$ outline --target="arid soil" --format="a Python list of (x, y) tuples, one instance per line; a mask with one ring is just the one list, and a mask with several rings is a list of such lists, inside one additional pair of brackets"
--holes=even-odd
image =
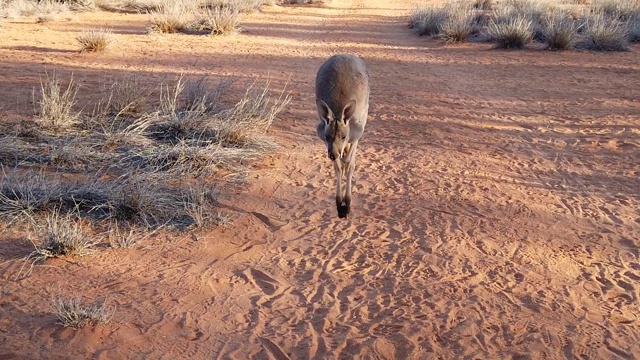
[[(0, 359), (69, 358), (130, 359), (364, 358), (387, 359), (632, 359), (640, 356), (640, 47), (623, 53), (520, 51), (500, 51), (486, 44), (445, 45), (437, 39), (413, 36), (405, 22), (414, 0), (335, 0), (328, 6), (274, 6), (244, 17), (241, 35), (214, 37), (184, 34), (148, 35), (146, 15), (99, 13), (79, 14), (76, 19), (39, 25), (32, 19), (7, 21), (0, 35), (0, 98), (7, 118), (32, 113), (31, 92), (46, 69), (73, 76), (82, 84), (79, 106), (100, 96), (104, 78), (136, 72), (154, 83), (180, 74), (270, 79), (273, 86), (292, 90), (292, 102), (269, 132), (282, 147), (251, 172), (249, 184), (225, 196), (226, 210), (236, 214), (232, 227), (186, 237), (155, 236), (134, 249), (101, 249), (96, 255), (50, 261), (44, 266), (36, 266), (29, 277), (14, 279), (23, 262), (10, 260), (26, 256), (33, 247), (9, 228), (0, 239)], [(360, 143), (351, 219), (338, 219), (335, 207), (333, 170), (323, 145), (315, 135), (316, 116), (313, 87), (316, 70), (328, 56), (337, 53), (355, 53), (364, 59), (371, 73), (372, 107), (365, 135)], [(51, 298), (60, 295), (92, 300), (107, 298), (116, 311), (109, 324), (73, 329), (56, 324)], [(77, 31), (97, 26), (115, 29), (115, 41), (105, 54), (77, 53)]]

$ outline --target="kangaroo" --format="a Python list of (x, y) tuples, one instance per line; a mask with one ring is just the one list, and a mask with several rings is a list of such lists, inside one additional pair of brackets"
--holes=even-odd
[[(363, 134), (368, 115), (370, 90), (369, 85), (369, 75), (364, 63), (360, 58), (354, 55), (333, 55), (319, 69), (316, 78), (316, 106), (320, 122), (317, 126), (317, 134), (324, 142), (327, 148), (329, 158), (333, 163), (336, 176), (336, 204), (339, 218), (348, 218), (350, 211), (353, 173), (355, 168), (358, 143)], [(346, 188), (344, 192), (342, 186), (346, 169)]]

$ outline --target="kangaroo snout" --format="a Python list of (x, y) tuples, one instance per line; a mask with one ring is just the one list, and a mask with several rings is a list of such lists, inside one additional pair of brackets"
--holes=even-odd
[(328, 154), (328, 156), (331, 161), (335, 161), (336, 159), (336, 155), (331, 151), (329, 151)]

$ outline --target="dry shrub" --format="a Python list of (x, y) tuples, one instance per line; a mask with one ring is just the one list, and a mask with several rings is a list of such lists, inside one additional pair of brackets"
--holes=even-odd
[(151, 12), (150, 15), (150, 32), (157, 33), (176, 33), (182, 31), (187, 28), (188, 21), (184, 14), (170, 14), (158, 12)]
[(312, 2), (311, 0), (284, 0), (283, 2), (284, 4), (299, 5), (308, 4)]
[(76, 97), (79, 87), (74, 81), (72, 75), (66, 88), (61, 87), (60, 80), (55, 72), (50, 76), (45, 72), (46, 79), (41, 79), (39, 109), (39, 113), (38, 124), (54, 130), (60, 130), (69, 128), (75, 125), (79, 122), (79, 114), (73, 110), (76, 101)]
[(439, 32), (443, 39), (448, 43), (466, 42), (476, 30), (476, 17), (471, 6), (463, 3), (455, 3), (455, 4), (447, 6), (446, 11), (448, 15), (446, 19), (440, 27)]
[(133, 248), (138, 242), (138, 238), (142, 236), (133, 228), (124, 229), (115, 221), (108, 231), (108, 237), (111, 247), (116, 248)]
[(97, 133), (98, 137), (98, 144), (105, 150), (109, 150), (127, 146), (147, 146), (151, 145), (149, 129), (155, 122), (155, 116), (144, 115), (140, 117), (129, 121), (116, 116), (112, 120), (101, 123)]
[(193, 17), (194, 13), (197, 8), (197, 4), (195, 2), (163, 0), (154, 5), (157, 9), (148, 11), (150, 15), (150, 20), (151, 24), (150, 31), (160, 33), (176, 33), (181, 31), (188, 30), (189, 23)]
[(420, 36), (425, 35), (435, 35), (439, 33), (442, 26), (447, 18), (447, 15), (444, 7), (432, 5), (422, 5), (415, 8), (410, 15), (409, 22), (409, 27), (413, 29), (416, 34)]
[(59, 18), (58, 17), (56, 14), (42, 14), (44, 15), (39, 15), (36, 19), (36, 23), (41, 24), (45, 24), (50, 22), (55, 21)]
[[(195, 176), (217, 169), (222, 162), (230, 160), (231, 156), (221, 146), (210, 141), (190, 140), (181, 140), (174, 144), (169, 144), (152, 148), (143, 148), (133, 154), (127, 161), (132, 167), (155, 172), (160, 172), (182, 176), (190, 175)], [(236, 160), (240, 159), (239, 155)]]
[(0, 216), (9, 223), (25, 220), (30, 220), (34, 218), (36, 214), (52, 209), (58, 204), (64, 190), (62, 184), (58, 181), (46, 178), (43, 173), (28, 173), (21, 176), (17, 175), (10, 176), (4, 170), (0, 182)]
[(45, 216), (46, 224), (34, 223), (35, 231), (37, 235), (41, 240), (40, 244), (34, 244), (36, 249), (28, 258), (29, 260), (40, 261), (55, 257), (74, 256), (82, 256), (91, 254), (96, 243), (91, 241), (81, 225), (77, 223), (77, 217), (71, 214), (63, 215), (57, 210), (53, 210)]
[(107, 47), (111, 40), (112, 33), (108, 30), (100, 29), (93, 29), (91, 30), (83, 31), (76, 39), (79, 43), (81, 47), (80, 52), (103, 52)]
[(253, 12), (260, 9), (261, 5), (265, 2), (262, 0), (207, 0), (203, 5), (204, 8), (213, 9), (229, 8), (238, 12), (243, 13), (248, 13)]
[(586, 20), (583, 31), (583, 39), (575, 45), (579, 48), (583, 49), (599, 51), (628, 51), (629, 28), (627, 24), (619, 20), (610, 17), (604, 13), (601, 12), (590, 15)]
[(152, 92), (142, 77), (135, 74), (129, 74), (118, 78), (108, 86), (103, 86), (110, 95), (106, 103), (106, 110), (114, 114), (133, 116), (137, 115), (141, 113), (148, 99)]
[(550, 4), (535, 0), (507, 0), (499, 7), (494, 11), (496, 24), (501, 22), (513, 24), (519, 18), (527, 19), (531, 23), (532, 33), (532, 40), (544, 41), (544, 31), (548, 17), (548, 14), (554, 11)]
[(600, 13), (604, 16), (626, 22), (640, 15), (640, 0), (599, 0), (592, 3), (592, 13)]
[(60, 324), (66, 327), (79, 328), (89, 324), (94, 325), (107, 323), (112, 317), (114, 312), (112, 308), (107, 308), (106, 301), (100, 303), (96, 303), (88, 306), (82, 305), (81, 299), (67, 299), (59, 298), (54, 301), (54, 310)]
[(45, 20), (53, 19), (55, 15), (69, 12), (70, 10), (66, 3), (54, 0), (42, 0), (38, 1), (30, 0), (14, 0), (6, 3), (4, 10), (5, 16), (11, 18), (29, 17), (32, 16), (40, 17)]
[(533, 24), (529, 17), (521, 15), (515, 15), (499, 22), (493, 21), (488, 25), (487, 33), (489, 40), (495, 44), (497, 48), (508, 49), (519, 49), (524, 47), (533, 40)]
[(268, 81), (263, 88), (260, 89), (255, 82), (249, 86), (245, 94), (233, 108), (217, 115), (218, 120), (217, 129), (217, 141), (225, 146), (242, 147), (256, 147), (262, 149), (268, 149), (273, 147), (273, 143), (265, 135), (278, 113), (282, 111), (290, 101), (289, 95), (282, 92), (277, 98), (272, 99)]
[(216, 86), (211, 86), (208, 78), (206, 75), (195, 81), (187, 81), (185, 85), (186, 92), (185, 107), (186, 111), (200, 113), (210, 113), (219, 111), (222, 105), (221, 102), (225, 94), (237, 79), (233, 78), (228, 78), (220, 80)]
[[(25, 221), (36, 222), (51, 213), (69, 214), (98, 223), (117, 224), (148, 230), (167, 226), (181, 228), (201, 225), (209, 218), (221, 223), (220, 216), (204, 216), (215, 213), (216, 207), (212, 201), (202, 201), (212, 197), (183, 193), (184, 181), (202, 176), (226, 174), (232, 177), (234, 172), (246, 171), (245, 161), (257, 158), (276, 146), (266, 133), (275, 117), (289, 101), (288, 93), (272, 94), (268, 82), (263, 86), (253, 83), (236, 104), (229, 106), (221, 101), (231, 82), (226, 80), (209, 87), (205, 77), (191, 84), (180, 77), (174, 86), (162, 86), (159, 110), (135, 116), (127, 116), (111, 111), (110, 100), (104, 103), (71, 132), (40, 131), (35, 139), (7, 135), (0, 137), (0, 156), (3, 164), (19, 165), (32, 162), (54, 165), (60, 170), (74, 169), (75, 181), (63, 180), (56, 174), (15, 171), (0, 178), (0, 217), (9, 223)], [(47, 131), (56, 123), (56, 130), (69, 123), (64, 121), (76, 115), (71, 112), (77, 88), (73, 82), (65, 92), (56, 77), (48, 77), (49, 81), (43, 81), (42, 90), (43, 97), (40, 124), (46, 119)], [(42, 258), (57, 253), (49, 246), (40, 246)], [(84, 174), (78, 173), (77, 169), (92, 170)], [(67, 116), (48, 116), (61, 113)]]
[(565, 50), (571, 48), (577, 32), (576, 22), (568, 17), (556, 14), (551, 16), (547, 22), (544, 33), (545, 42), (549, 50)]
[(0, 163), (5, 166), (12, 166), (29, 163), (38, 163), (42, 161), (42, 155), (38, 153), (38, 147), (30, 143), (19, 137), (10, 135), (7, 135), (0, 137)]
[(239, 32), (240, 16), (238, 11), (229, 7), (224, 7), (220, 8), (206, 9), (197, 24), (198, 31), (206, 31), (213, 35), (231, 34)]
[(491, 0), (476, 0), (473, 2), (473, 6), (475, 9), (482, 10), (491, 10), (493, 5), (493, 1)]

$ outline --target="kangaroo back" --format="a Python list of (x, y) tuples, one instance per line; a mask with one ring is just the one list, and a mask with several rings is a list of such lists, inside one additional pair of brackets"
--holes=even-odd
[(325, 102), (334, 114), (339, 114), (352, 99), (356, 101), (353, 120), (350, 125), (351, 131), (357, 132), (356, 138), (360, 137), (366, 123), (369, 104), (369, 75), (364, 63), (360, 58), (354, 55), (346, 54), (332, 56), (322, 65), (318, 71), (316, 79), (316, 98)]

